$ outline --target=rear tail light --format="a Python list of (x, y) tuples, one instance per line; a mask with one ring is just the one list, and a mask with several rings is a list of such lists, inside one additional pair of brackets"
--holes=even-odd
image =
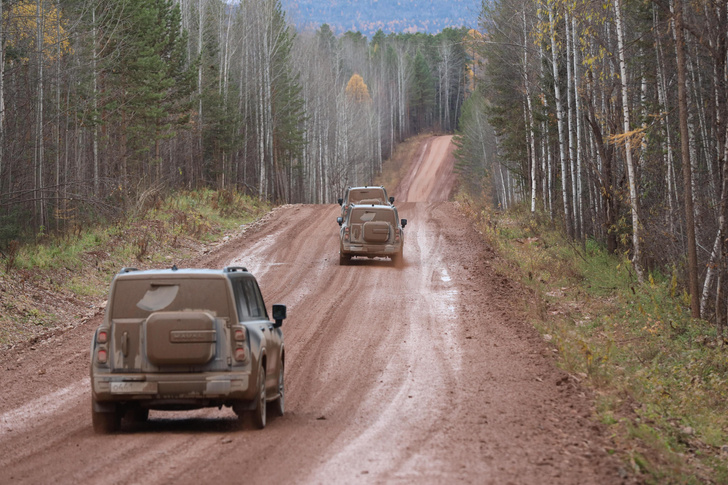
[(245, 341), (246, 339), (245, 330), (243, 329), (235, 329), (234, 334), (234, 339), (237, 341)]
[(106, 330), (102, 330), (98, 332), (96, 340), (98, 344), (103, 344), (107, 343), (108, 335)]
[(349, 241), (350, 236), (349, 233), (349, 227), (346, 227), (344, 231), (344, 237), (345, 241)]
[(104, 349), (99, 349), (97, 353), (97, 359), (98, 363), (105, 364), (107, 361), (107, 351)]
[(235, 359), (238, 361), (244, 361), (246, 357), (246, 352), (244, 347), (239, 347), (235, 349)]

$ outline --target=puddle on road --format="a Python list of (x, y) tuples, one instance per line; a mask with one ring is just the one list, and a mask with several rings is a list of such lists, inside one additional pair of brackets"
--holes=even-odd
[(451, 280), (451, 276), (450, 278), (449, 274), (446, 269), (442, 269), (441, 272), (442, 274), (440, 278), (443, 282), (450, 282)]

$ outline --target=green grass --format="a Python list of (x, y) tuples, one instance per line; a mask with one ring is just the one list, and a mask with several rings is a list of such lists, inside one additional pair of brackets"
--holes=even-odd
[(650, 483), (726, 483), (728, 469), (720, 451), (728, 441), (728, 352), (718, 341), (714, 326), (705, 321), (690, 319), (689, 298), (679, 286), (675, 269), (651, 273), (643, 284), (639, 284), (626, 256), (608, 254), (605, 247), (595, 241), (571, 242), (543, 215), (532, 216), (522, 207), (504, 213), (488, 209), (461, 195), (459, 200), (465, 212), (474, 220), (486, 240), (504, 259), (499, 268), (535, 291), (536, 299), (523, 302), (532, 316), (534, 325), (558, 352), (560, 365), (595, 390), (597, 419), (608, 426), (623, 459)]

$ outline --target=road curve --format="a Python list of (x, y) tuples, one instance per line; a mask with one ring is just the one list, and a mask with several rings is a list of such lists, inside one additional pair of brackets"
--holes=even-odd
[(289, 317), (284, 324), (286, 347), (286, 415), (270, 420), (265, 430), (239, 429), (230, 409), (172, 413), (152, 412), (148, 424), (122, 427), (122, 432), (105, 437), (92, 433), (88, 368), (90, 338), (101, 317), (34, 345), (0, 357), (0, 483), (236, 483), (529, 483), (621, 483), (623, 473), (599, 427), (590, 418), (593, 409), (588, 395), (568, 376), (557, 369), (538, 335), (513, 306), (513, 294), (524, 291), (495, 270), (497, 257), (448, 199), (454, 184), (451, 137), (430, 137), (424, 141), (395, 195), (401, 216), (408, 219), (403, 268), (394, 267), (388, 260), (355, 261), (349, 266), (338, 266), (338, 205), (292, 205), (280, 207), (249, 229), (190, 265), (216, 267), (241, 263), (258, 277), (267, 304), (287, 303)]

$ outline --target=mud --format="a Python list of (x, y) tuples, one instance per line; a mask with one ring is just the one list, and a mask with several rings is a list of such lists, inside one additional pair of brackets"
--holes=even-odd
[(254, 483), (538, 483), (593, 484), (632, 482), (610, 451), (610, 442), (593, 419), (593, 398), (572, 378), (556, 368), (552, 354), (516, 306), (524, 291), (494, 270), (496, 256), (448, 199), (454, 183), (451, 137), (432, 137), (424, 142), (409, 173), (395, 193), (401, 217), (408, 218), (403, 268), (394, 267), (389, 260), (354, 260), (350, 266), (338, 266), (338, 205), (291, 205), (278, 208), (262, 221), (189, 265), (215, 267), (243, 264), (258, 277), (268, 308), (274, 303), (288, 304), (288, 318), (284, 324), (286, 344), (286, 414), (260, 431), (237, 427), (235, 414), (229, 408), (174, 413), (152, 412), (147, 424), (123, 427), (118, 435), (96, 436), (91, 427), (88, 370), (90, 338), (101, 317), (33, 345), (0, 355), (0, 483), (230, 483), (244, 480)]

